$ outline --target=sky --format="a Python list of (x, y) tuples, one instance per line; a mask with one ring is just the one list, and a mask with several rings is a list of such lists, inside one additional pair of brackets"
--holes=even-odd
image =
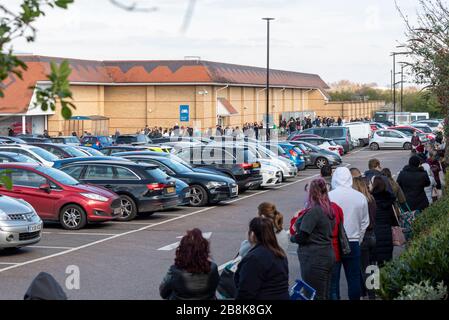
[[(266, 22), (260, 19), (267, 16), (276, 18), (271, 25), (271, 68), (285, 70), (319, 74), (328, 83), (345, 79), (359, 83), (376, 83), (380, 86), (389, 87), (392, 62), (390, 54), (405, 38), (404, 22), (396, 9), (394, 0), (196, 0), (192, 17), (187, 28), (183, 30), (184, 19), (190, 0), (115, 0), (125, 4), (137, 3), (138, 8), (149, 8), (158, 7), (156, 11), (129, 12), (112, 5), (109, 0), (76, 0), (69, 10), (51, 10), (36, 25), (38, 32), (36, 42), (15, 41), (12, 48), (17, 52), (71, 58), (109, 60), (160, 60), (183, 59), (187, 56), (198, 56), (204, 60), (266, 67)], [(417, 8), (418, 0), (397, 0), (400, 7), (413, 21)], [(4, 3), (14, 6), (18, 0), (0, 0)]]

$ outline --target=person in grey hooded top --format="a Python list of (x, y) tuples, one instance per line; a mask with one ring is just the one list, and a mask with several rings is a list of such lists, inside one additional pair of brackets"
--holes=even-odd
[[(347, 234), (350, 243), (351, 253), (342, 257), (342, 261), (340, 265), (336, 265), (333, 271), (333, 282), (339, 282), (341, 264), (343, 264), (348, 284), (348, 295), (350, 300), (360, 300), (361, 292), (360, 253), (360, 245), (363, 241), (366, 230), (370, 224), (368, 204), (367, 198), (361, 193), (352, 188), (353, 182), (352, 174), (348, 168), (344, 167), (338, 167), (335, 171), (332, 178), (332, 190), (329, 194), (330, 200), (342, 208), (344, 219), (344, 228)], [(331, 292), (332, 299), (339, 299), (339, 293), (337, 289), (337, 292)]]

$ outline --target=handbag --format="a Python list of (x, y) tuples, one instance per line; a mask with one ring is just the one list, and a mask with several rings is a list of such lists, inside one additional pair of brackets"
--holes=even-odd
[(343, 256), (344, 255), (349, 255), (351, 252), (351, 250), (348, 237), (344, 228), (344, 224), (340, 221), (339, 225), (338, 234), (338, 239), (340, 250)]
[(414, 221), (419, 212), (418, 210), (414, 211), (412, 211), (408, 205), (407, 203), (406, 205), (407, 211), (403, 210), (401, 206), (400, 207), (399, 224), (405, 233), (411, 233), (413, 221)]
[(394, 205), (392, 206), (393, 210), (393, 213), (395, 217), (397, 222), (398, 222), (398, 226), (392, 226), (392, 238), (393, 246), (401, 246), (405, 244), (406, 242), (402, 227), (401, 228), (400, 223)]
[(225, 267), (222, 271), (221, 276), (220, 274), (218, 285), (216, 290), (220, 299), (235, 299), (237, 291), (234, 279), (235, 273), (241, 260), (238, 254), (235, 259), (227, 265)]

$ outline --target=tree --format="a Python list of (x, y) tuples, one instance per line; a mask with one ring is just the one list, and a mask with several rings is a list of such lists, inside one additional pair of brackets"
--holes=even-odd
[[(445, 0), (418, 0), (422, 11), (418, 13), (418, 19), (416, 25), (412, 25), (409, 19), (401, 10), (397, 4), (397, 7), (406, 25), (406, 36), (408, 40), (400, 46), (407, 50), (412, 62), (407, 63), (410, 67), (417, 83), (425, 85), (437, 98), (438, 102), (445, 117), (444, 130), (445, 138), (449, 143), (449, 6)], [(449, 164), (449, 144), (446, 143), (445, 162)]]

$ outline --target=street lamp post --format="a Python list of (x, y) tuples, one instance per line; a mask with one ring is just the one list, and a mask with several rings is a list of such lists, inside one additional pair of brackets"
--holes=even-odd
[[(407, 55), (411, 53), (407, 52), (392, 52), (391, 54), (393, 58), (393, 69), (392, 73), (393, 79), (392, 83), (393, 85), (393, 105), (394, 111), (393, 109), (394, 116), (394, 120), (393, 122), (395, 127), (396, 125), (396, 84), (397, 86), (396, 79), (396, 55)], [(401, 112), (402, 110), (402, 99), (401, 101)]]
[(263, 21), (264, 19), (267, 23), (267, 67), (266, 74), (267, 72), (266, 84), (266, 133), (267, 141), (271, 140), (270, 139), (269, 126), (269, 102), (270, 94), (269, 90), (270, 86), (270, 22), (275, 19), (273, 18), (262, 18)]

